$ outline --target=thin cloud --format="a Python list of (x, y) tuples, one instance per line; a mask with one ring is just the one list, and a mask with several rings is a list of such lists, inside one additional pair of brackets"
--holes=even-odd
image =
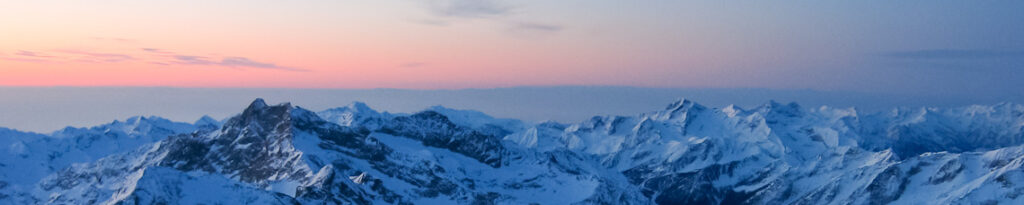
[(176, 64), (193, 65), (199, 65), (216, 66), (238, 68), (250, 68), (271, 69), (291, 71), (310, 71), (308, 70), (299, 68), (283, 66), (272, 63), (262, 62), (257, 61), (244, 57), (225, 57), (218, 60), (208, 57), (200, 56), (178, 55), (173, 57), (177, 61), (173, 62)]
[(170, 52), (155, 48), (142, 48), (140, 49), (147, 52), (158, 53), (172, 53)]
[[(114, 63), (139, 62), (165, 66), (180, 65), (199, 65), (238, 68), (247, 68), (270, 69), (290, 71), (310, 71), (305, 69), (280, 65), (268, 62), (255, 60), (245, 57), (230, 56), (226, 57), (215, 57), (195, 55), (181, 55), (171, 51), (155, 48), (139, 48), (143, 53), (138, 57), (126, 54), (65, 49), (63, 50), (54, 50), (48, 53), (44, 53), (35, 51), (19, 50), (8, 55), (0, 55), (0, 60), (42, 63), (74, 63), (78, 62), (85, 63)], [(137, 49), (136, 54), (140, 54)]]
[(8, 57), (0, 56), (0, 59), (4, 60), (13, 61), (25, 62), (36, 63), (46, 63), (57, 62), (51, 60), (35, 58), (12, 57)]
[(23, 50), (20, 50), (15, 52), (10, 55), (0, 55), (0, 60), (13, 61), (25, 62), (36, 63), (51, 63), (57, 62), (61, 61), (55, 57), (57, 56), (46, 55), (39, 52)]
[(980, 50), (958, 49), (929, 49), (927, 50), (901, 51), (883, 54), (883, 56), (900, 59), (981, 59), (1010, 58), (1015, 58), (1024, 57), (1024, 51), (1018, 50)]
[(512, 16), (519, 8), (502, 2), (497, 0), (434, 0), (425, 2), (428, 13), (434, 15), (430, 18), (412, 21), (423, 25), (440, 26), (446, 26), (466, 20), (479, 19), (505, 26), (510, 33), (551, 33), (563, 30), (563, 26), (539, 22), (524, 22), (515, 20)]
[(38, 52), (22, 50), (17, 51), (19, 52), (13, 53), (16, 55), (25, 57), (40, 58), (52, 58), (55, 56), (45, 55), (43, 54)]
[(517, 23), (512, 23), (511, 29), (515, 31), (530, 31), (551, 32), (555, 32), (560, 31), (564, 28), (562, 26), (549, 24), (538, 23), (530, 22), (519, 22)]
[(176, 52), (171, 51), (163, 49), (155, 48), (140, 48), (140, 50), (145, 51), (143, 52), (154, 54), (158, 54), (158, 56), (170, 56), (177, 55)]
[(513, 7), (501, 3), (493, 0), (435, 0), (427, 2), (426, 8), (433, 14), (440, 17), (469, 18), (487, 18), (506, 15), (510, 13)]
[(280, 66), (272, 63), (259, 62), (243, 57), (226, 57), (221, 60), (220, 64), (225, 66), (234, 67), (247, 67), (260, 68), (277, 69), (294, 70), (298, 70), (293, 68)]
[(50, 53), (45, 53), (36, 51), (20, 50), (13, 54), (14, 56), (3, 58), (6, 60), (20, 61), (25, 62), (48, 63), (84, 62), (89, 63), (115, 63), (136, 60), (136, 58), (130, 55), (114, 53), (106, 53), (86, 51), (76, 50), (55, 50)]
[(217, 63), (209, 60), (205, 57), (199, 56), (194, 56), (179, 55), (174, 57), (178, 62), (179, 64), (198, 65), (214, 65)]
[(74, 55), (76, 56), (78, 61), (89, 62), (97, 62), (114, 63), (127, 61), (136, 60), (136, 58), (130, 55), (114, 53), (106, 53), (86, 51), (76, 50), (58, 50), (57, 52)]
[(169, 51), (164, 49), (152, 48), (141, 48), (139, 49), (143, 51), (143, 53), (147, 54), (152, 58), (159, 58), (163, 59), (172, 58), (172, 59), (179, 55), (175, 52)]

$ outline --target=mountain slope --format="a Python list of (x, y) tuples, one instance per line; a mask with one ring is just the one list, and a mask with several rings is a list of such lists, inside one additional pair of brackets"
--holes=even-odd
[(115, 121), (108, 124), (87, 128), (78, 128), (68, 127), (47, 135), (32, 133), (26, 133), (13, 130), (1, 129), (0, 134), (0, 151), (8, 154), (0, 156), (0, 199), (16, 195), (25, 196), (25, 191), (30, 189), (41, 179), (47, 175), (66, 168), (75, 163), (91, 162), (110, 155), (135, 149), (140, 146), (162, 140), (168, 136), (205, 130), (191, 124), (174, 122), (158, 117), (133, 117), (123, 121)]
[[(859, 114), (856, 109), (814, 108), (771, 102), (749, 110), (737, 107), (711, 108), (684, 99), (672, 103), (663, 110), (634, 116), (599, 116), (573, 125), (548, 122), (533, 124), (493, 118), (477, 112), (436, 107), (414, 114), (379, 113), (360, 103), (315, 113), (289, 104), (268, 105), (259, 98), (239, 114), (222, 122), (207, 119), (166, 132), (135, 128), (126, 133), (152, 137), (149, 143), (140, 143), (133, 149), (111, 148), (106, 157), (88, 160), (57, 170), (40, 169), (49, 176), (41, 177), (17, 188), (0, 188), (11, 203), (130, 204), (210, 202), (276, 204), (737, 204), (939, 204), (1024, 203), (1021, 166), (1024, 161), (1024, 106), (1009, 104), (946, 109), (899, 109), (886, 113)], [(51, 136), (5, 131), (3, 141), (13, 154), (22, 149), (17, 138), (55, 139)], [(61, 164), (44, 160), (40, 164)]]

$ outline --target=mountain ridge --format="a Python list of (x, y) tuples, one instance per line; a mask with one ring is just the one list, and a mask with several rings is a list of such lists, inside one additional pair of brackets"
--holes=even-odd
[[(632, 116), (599, 116), (574, 124), (520, 122), (494, 119), (478, 113), (437, 107), (413, 114), (382, 114), (360, 103), (315, 113), (287, 103), (270, 105), (258, 98), (239, 114), (210, 129), (211, 120), (199, 120), (189, 128), (170, 132), (140, 132), (154, 142), (92, 159), (82, 159), (54, 168), (37, 182), (9, 182), (13, 178), (4, 174), (1, 198), (20, 203), (127, 204), (197, 200), (235, 200), (273, 204), (290, 203), (419, 204), (423, 203), (662, 204), (692, 203), (697, 204), (846, 204), (911, 203), (914, 198), (940, 203), (1022, 203), (1022, 180), (1024, 106), (1009, 103), (948, 109), (924, 108), (860, 115), (855, 109), (803, 108), (794, 103), (782, 104), (773, 101), (752, 109), (729, 106), (713, 109), (682, 98), (670, 104), (664, 110)], [(209, 183), (205, 189), (232, 192), (236, 198), (215, 199), (188, 188)], [(5, 151), (16, 151), (18, 140), (8, 140)], [(441, 112), (460, 117), (458, 124)], [(918, 144), (900, 147), (908, 138)], [(157, 123), (157, 128), (178, 126)], [(4, 157), (0, 163), (18, 162)]]

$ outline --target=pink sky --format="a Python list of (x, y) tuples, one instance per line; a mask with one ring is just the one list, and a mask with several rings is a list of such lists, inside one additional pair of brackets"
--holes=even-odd
[[(682, 33), (668, 34), (656, 25), (634, 25), (647, 19), (623, 19), (601, 23), (583, 21), (591, 13), (545, 14), (542, 6), (507, 8), (510, 4), (493, 2), (480, 5), (510, 11), (460, 11), (456, 1), (433, 4), (388, 1), (361, 5), (278, 5), (257, 2), (232, 10), (229, 4), (196, 3), (202, 6), (187, 6), (170, 2), (149, 3), (129, 2), (76, 2), (59, 5), (34, 2), (7, 3), (2, 10), (4, 36), (0, 40), (0, 86), (147, 86), (214, 87), (389, 88), (475, 88), (548, 85), (621, 85), (666, 87), (681, 86), (720, 86), (716, 81), (702, 80), (707, 76), (724, 75), (716, 69), (743, 66), (749, 62), (730, 61), (722, 54), (732, 52), (727, 45), (711, 45), (709, 33)], [(245, 62), (226, 63), (225, 58), (238, 60), (245, 58)], [(752, 56), (771, 61), (772, 56)], [(753, 86), (733, 83), (727, 86)]]
[[(985, 73), (958, 73), (954, 70), (929, 72), (895, 67), (933, 66), (903, 59), (882, 58), (886, 53), (938, 49), (970, 49), (987, 53), (995, 44), (1013, 50), (1019, 41), (994, 41), (1024, 32), (1000, 17), (1021, 17), (1002, 5), (965, 5), (950, 3), (908, 9), (902, 5), (878, 3), (777, 3), (651, 2), (643, 4), (615, 1), (470, 1), (466, 0), (342, 2), (328, 1), (279, 2), (273, 1), (149, 1), (105, 0), (64, 2), (18, 1), (0, 3), (0, 86), (162, 86), (189, 87), (382, 88), (434, 89), (561, 85), (616, 85), (654, 87), (750, 87), (792, 89), (926, 91), (949, 80), (962, 81), (1020, 76), (1020, 72), (1003, 70)], [(953, 11), (967, 11), (962, 18), (945, 15)], [(916, 13), (922, 18), (903, 18), (906, 12)], [(980, 84), (967, 87), (976, 88), (1008, 85)]]

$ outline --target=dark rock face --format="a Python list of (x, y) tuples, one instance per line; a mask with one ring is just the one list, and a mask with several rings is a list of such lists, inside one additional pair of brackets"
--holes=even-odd
[(960, 173), (964, 171), (965, 167), (959, 160), (950, 160), (940, 167), (937, 173), (933, 176), (929, 178), (929, 182), (933, 184), (939, 184), (951, 181), (952, 180), (957, 177)]
[(327, 166), (322, 169), (314, 179), (305, 185), (298, 188), (296, 196), (305, 201), (316, 201), (333, 204), (371, 204), (370, 198), (367, 197), (368, 193), (363, 193), (360, 189), (351, 187), (356, 184), (348, 183), (344, 176), (340, 176), (332, 166)]
[(900, 198), (907, 186), (909, 180), (898, 166), (893, 166), (886, 169), (880, 174), (876, 176), (875, 180), (872, 181), (865, 190), (869, 196), (870, 204), (886, 204)]
[(160, 165), (172, 167), (182, 170), (194, 170), (210, 172), (214, 172), (216, 171), (213, 164), (204, 159), (210, 152), (210, 144), (199, 136), (193, 135), (185, 135), (172, 137), (167, 140), (168, 144), (162, 147), (162, 152), (169, 153)]
[(173, 137), (167, 147), (168, 157), (159, 165), (172, 167), (186, 171), (199, 170), (209, 172), (218, 172), (232, 178), (236, 178), (244, 182), (263, 183), (268, 180), (279, 180), (285, 178), (297, 179), (308, 175), (309, 170), (299, 169), (301, 161), (301, 153), (297, 152), (292, 145), (293, 133), (292, 107), (288, 104), (273, 106), (266, 105), (262, 99), (257, 99), (239, 115), (228, 120), (219, 131), (207, 136), (194, 135)]
[(637, 168), (628, 170), (624, 172), (631, 182), (643, 188), (642, 193), (648, 197), (653, 197), (654, 202), (661, 204), (749, 204), (757, 201), (748, 201), (765, 188), (763, 187), (753, 192), (733, 191), (735, 186), (756, 184), (767, 177), (765, 172), (761, 175), (727, 187), (716, 187), (715, 183), (720, 177), (737, 176), (736, 167), (742, 165), (741, 161), (728, 164), (720, 165), (712, 165), (708, 167), (690, 172), (667, 173), (650, 168)]
[(453, 123), (445, 116), (433, 111), (425, 111), (406, 117), (397, 117), (388, 123), (379, 130), (380, 132), (392, 135), (405, 137), (418, 140), (427, 146), (442, 148), (471, 157), (481, 162), (497, 168), (502, 166), (502, 160), (508, 153), (502, 144), (501, 136), (489, 135), (479, 131), (461, 127)]

